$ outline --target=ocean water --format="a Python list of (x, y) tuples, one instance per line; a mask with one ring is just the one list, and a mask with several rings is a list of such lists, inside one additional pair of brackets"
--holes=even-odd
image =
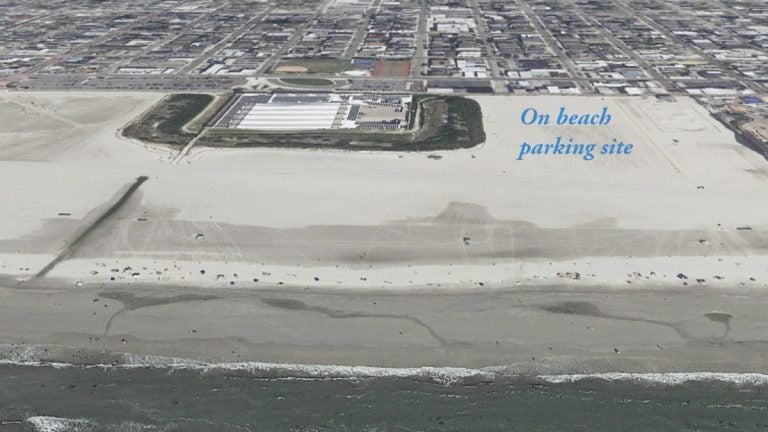
[(4, 364), (0, 368), (0, 432), (11, 431), (362, 431), (678, 431), (768, 431), (768, 378), (764, 375), (618, 375), (523, 377), (455, 369), (402, 369), (338, 368), (280, 368), (268, 365), (206, 367), (170, 366), (93, 367)]

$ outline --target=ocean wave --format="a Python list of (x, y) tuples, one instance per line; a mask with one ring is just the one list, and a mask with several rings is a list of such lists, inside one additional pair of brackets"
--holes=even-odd
[(768, 385), (768, 374), (750, 373), (727, 373), (705, 372), (694, 372), (692, 373), (606, 373), (584, 374), (550, 375), (539, 375), (538, 378), (553, 384), (572, 383), (585, 380), (618, 381), (629, 381), (660, 384), (671, 385), (680, 385), (692, 382), (713, 381), (724, 382), (743, 385)]
[(85, 419), (73, 419), (45, 416), (34, 416), (25, 420), (34, 428), (35, 432), (76, 432), (87, 431), (91, 429), (91, 423)]
[(242, 372), (254, 377), (282, 379), (354, 379), (377, 378), (421, 378), (445, 385), (471, 381), (491, 381), (499, 375), (491, 370), (450, 367), (428, 367), (398, 368), (363, 366), (290, 364), (258, 362), (228, 362), (214, 363), (169, 357), (125, 354), (117, 355), (118, 360), (109, 364), (76, 364), (42, 361), (34, 356), (39, 350), (30, 349), (10, 359), (0, 359), (0, 365), (36, 367), (71, 368), (134, 369), (142, 368), (165, 369), (172, 371), (183, 371), (188, 370), (206, 373), (225, 372)]
[(85, 419), (75, 419), (47, 416), (34, 416), (26, 419), (26, 422), (32, 427), (35, 432), (92, 432), (106, 430), (114, 432), (144, 432), (157, 430), (157, 426), (130, 421), (126, 421), (114, 424), (100, 425), (93, 420)]
[(520, 373), (518, 369), (502, 366), (481, 368), (441, 367), (414, 367), (406, 368), (363, 366), (288, 364), (261, 362), (224, 362), (216, 363), (169, 357), (114, 353), (109, 356), (114, 360), (104, 364), (72, 364), (40, 360), (48, 357), (37, 357), (42, 351), (49, 355), (51, 350), (30, 349), (6, 359), (0, 359), (0, 365), (63, 368), (135, 369), (140, 368), (163, 369), (171, 371), (195, 371), (203, 373), (242, 373), (254, 378), (275, 379), (357, 379), (380, 378), (409, 378), (422, 379), (445, 385), (522, 380), (533, 380), (553, 384), (573, 383), (584, 380), (625, 381), (671, 385), (678, 385), (698, 381), (716, 381), (744, 385), (768, 386), (768, 374), (754, 373), (682, 372), (658, 373), (606, 373), (542, 375)]
[(293, 378), (302, 379), (306, 378), (323, 379), (398, 378), (425, 378), (441, 384), (451, 384), (463, 382), (469, 379), (482, 380), (492, 380), (498, 375), (488, 370), (451, 367), (433, 367), (397, 368), (362, 366), (322, 365), (265, 363), (261, 362), (213, 363), (208, 363), (171, 358), (150, 356), (126, 356), (126, 361), (123, 365), (129, 367), (154, 367), (169, 368), (179, 370), (187, 369), (207, 372), (224, 371), (244, 372), (257, 376), (271, 378)]

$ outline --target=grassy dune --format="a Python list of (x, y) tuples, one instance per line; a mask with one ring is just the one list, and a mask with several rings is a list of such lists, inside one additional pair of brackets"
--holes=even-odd
[(195, 118), (208, 107), (210, 103), (214, 100), (214, 96), (206, 94), (174, 94), (163, 99), (151, 109), (126, 127), (123, 131), (124, 136), (148, 142), (183, 146), (194, 138), (197, 134), (184, 131), (184, 126)]

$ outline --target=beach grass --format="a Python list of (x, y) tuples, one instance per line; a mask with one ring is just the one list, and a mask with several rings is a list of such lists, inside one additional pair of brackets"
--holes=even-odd
[(207, 94), (173, 94), (164, 98), (152, 108), (122, 130), (124, 136), (142, 141), (183, 146), (195, 137), (196, 133), (185, 131), (183, 127), (199, 116), (214, 100), (214, 96)]

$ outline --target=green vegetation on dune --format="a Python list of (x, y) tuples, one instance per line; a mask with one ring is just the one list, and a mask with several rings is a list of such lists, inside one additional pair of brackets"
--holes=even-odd
[[(481, 107), (476, 101), (458, 96), (416, 95), (411, 107), (409, 131), (397, 131), (345, 129), (306, 131), (262, 131), (221, 128), (208, 128), (198, 137), (197, 145), (213, 147), (254, 147), (361, 150), (400, 151), (433, 151), (471, 148), (485, 141)], [(203, 125), (207, 119), (196, 118), (203, 112), (210, 118), (214, 110), (209, 108), (215, 98), (210, 94), (175, 94), (165, 98), (123, 130), (123, 134), (127, 137), (149, 142), (180, 146), (184, 146), (197, 136), (199, 130), (187, 131), (184, 126), (196, 119), (195, 124)]]
[(215, 97), (208, 94), (175, 94), (166, 97), (140, 117), (123, 129), (123, 136), (148, 142), (176, 145), (185, 145), (196, 136), (196, 133), (186, 132), (183, 127), (194, 119), (209, 106)]
[(420, 125), (415, 134), (414, 144), (420, 149), (453, 149), (473, 147), (484, 142), (486, 138), (483, 123), (481, 106), (474, 100), (457, 96), (444, 96), (416, 95), (412, 110), (418, 111)]

